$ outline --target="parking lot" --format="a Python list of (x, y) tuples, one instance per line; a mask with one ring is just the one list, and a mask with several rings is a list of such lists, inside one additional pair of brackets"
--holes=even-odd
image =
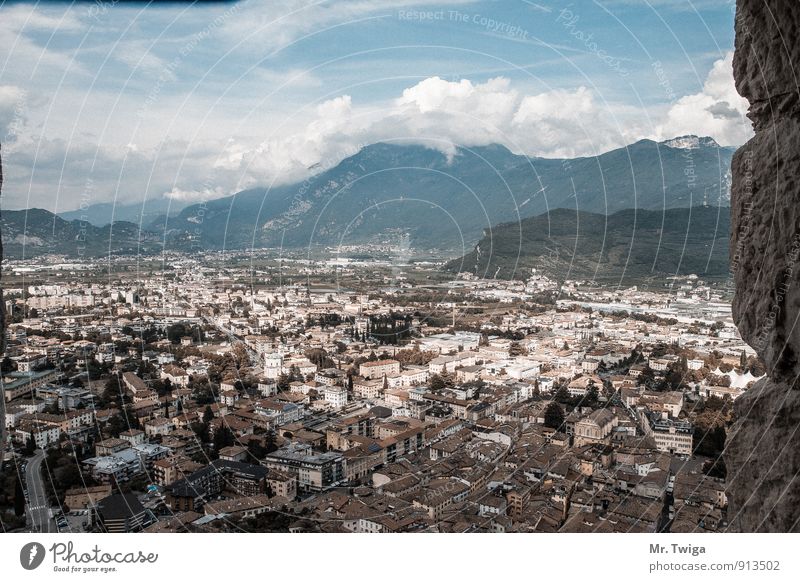
[(84, 509), (82, 510), (77, 510), (61, 515), (54, 517), (55, 522), (59, 532), (70, 532), (75, 533), (88, 531), (91, 520), (90, 510)]

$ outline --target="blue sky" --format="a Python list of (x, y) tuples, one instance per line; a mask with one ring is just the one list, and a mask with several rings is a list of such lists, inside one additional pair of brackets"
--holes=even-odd
[(42, 207), (55, 212), (99, 202), (138, 202), (166, 197), (183, 203), (228, 195), (247, 187), (301, 181), (313, 168), (330, 167), (365, 144), (383, 140), (407, 140), (452, 152), (455, 144), (472, 145), (499, 142), (519, 153), (541, 156), (591, 155), (644, 138), (664, 139), (689, 133), (711, 136), (724, 145), (738, 145), (750, 136), (745, 103), (734, 91), (730, 65), (733, 36), (733, 3), (727, 0), (465, 1), (428, 2), (367, 0), (327, 2), (269, 2), (251, 1), (209, 6), (155, 6), (107, 2), (64, 4), (5, 3), (0, 11), (0, 125), (6, 173), (3, 208)]

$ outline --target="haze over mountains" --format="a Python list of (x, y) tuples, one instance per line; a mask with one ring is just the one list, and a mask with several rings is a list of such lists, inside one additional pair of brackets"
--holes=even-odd
[(68, 221), (77, 220), (87, 222), (95, 226), (102, 227), (117, 221), (126, 221), (147, 226), (156, 219), (167, 214), (178, 214), (187, 204), (183, 202), (162, 198), (144, 201), (140, 203), (116, 204), (112, 202), (94, 204), (82, 209), (57, 213), (58, 216)]
[[(456, 255), (470, 253), (488, 229), (498, 224), (513, 223), (557, 209), (609, 215), (628, 209), (659, 211), (700, 205), (729, 206), (730, 162), (734, 148), (718, 146), (712, 139), (688, 136), (658, 143), (647, 139), (597, 156), (564, 160), (517, 156), (503, 146), (458, 147), (451, 156), (419, 145), (376, 143), (299, 184), (247, 190), (233, 196), (188, 206), (167, 217), (164, 201), (114, 209), (114, 217), (122, 217), (135, 224), (116, 222), (112, 228), (101, 223), (112, 214), (110, 205), (83, 210), (87, 222), (63, 220), (76, 217), (73, 212), (58, 218), (47, 212), (4, 211), (2, 221), (9, 256), (19, 256), (24, 243), (27, 257), (48, 252), (76, 253), (80, 237), (84, 254), (118, 252), (132, 248), (151, 253), (164, 241), (167, 249), (277, 247), (304, 248), (310, 245), (338, 246), (373, 242), (394, 243), (402, 237), (419, 249), (445, 249)], [(537, 228), (536, 221), (522, 223)]]

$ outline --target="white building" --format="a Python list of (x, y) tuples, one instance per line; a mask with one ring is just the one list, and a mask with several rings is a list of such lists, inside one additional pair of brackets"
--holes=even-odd
[(327, 403), (329, 403), (332, 408), (339, 409), (347, 405), (347, 392), (346, 387), (335, 385), (333, 386), (326, 386), (324, 389), (324, 398)]

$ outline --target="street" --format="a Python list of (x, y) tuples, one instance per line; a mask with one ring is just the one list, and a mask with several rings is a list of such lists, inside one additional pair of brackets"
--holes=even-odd
[(58, 532), (50, 515), (44, 482), (41, 476), (40, 469), (46, 454), (41, 450), (37, 450), (34, 456), (28, 462), (25, 475), (28, 498), (27, 513), (28, 524), (31, 530), (43, 533), (51, 533)]

